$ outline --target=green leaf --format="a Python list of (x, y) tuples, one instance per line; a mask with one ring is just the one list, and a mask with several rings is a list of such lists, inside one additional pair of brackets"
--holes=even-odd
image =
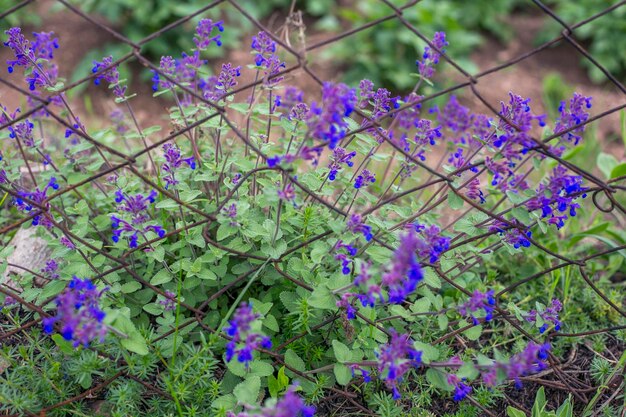
[(346, 345), (341, 342), (337, 340), (333, 340), (332, 343), (334, 354), (336, 359), (340, 362), (346, 362), (350, 361), (352, 356), (350, 350)]
[(168, 198), (158, 202), (155, 206), (156, 208), (161, 209), (175, 209), (179, 207), (178, 203), (175, 201), (171, 199)]
[(448, 384), (443, 372), (437, 370), (433, 368), (429, 368), (426, 372), (426, 379), (435, 387), (441, 390), (446, 391), (452, 391), (453, 387)]
[(440, 277), (438, 276), (434, 270), (434, 269), (429, 267), (423, 270), (424, 276), (424, 282), (430, 287), (439, 289), (442, 286)]
[(447, 318), (446, 314), (440, 314), (438, 317), (438, 323), (440, 330), (444, 330), (447, 329), (449, 321), (448, 316)]
[(479, 375), (479, 371), (476, 368), (472, 362), (465, 362), (459, 369), (456, 374), (459, 378), (466, 378), (471, 380), (475, 378)]
[(535, 401), (533, 405), (532, 412), (533, 416), (540, 416), (543, 412), (545, 408), (546, 404), (545, 391), (543, 387), (542, 388), (541, 386), (536, 395)]
[(260, 391), (261, 386), (261, 382), (259, 376), (251, 375), (244, 381), (239, 384), (234, 388), (233, 393), (235, 397), (239, 403), (248, 404), (256, 404)]
[(480, 336), (482, 332), (483, 328), (482, 325), (478, 325), (470, 328), (464, 331), (463, 334), (466, 337), (470, 340), (473, 341), (477, 340)]
[(345, 365), (339, 363), (334, 365), (333, 371), (337, 381), (341, 385), (346, 386), (351, 381), (352, 377), (350, 369)]
[(52, 339), (60, 350), (64, 353), (69, 355), (73, 354), (76, 350), (73, 346), (72, 342), (69, 341), (64, 339), (60, 334), (56, 333), (51, 336)]
[(454, 210), (458, 210), (462, 208), (464, 203), (464, 200), (459, 196), (451, 190), (448, 193), (448, 204), (450, 208)]
[(610, 173), (610, 179), (619, 178), (617, 177), (625, 176), (626, 174), (626, 163), (621, 163), (613, 168)]
[(129, 337), (121, 339), (121, 343), (123, 347), (130, 351), (141, 355), (145, 355), (149, 353), (146, 341), (136, 328), (132, 321), (124, 315), (118, 314), (112, 326)]
[(218, 242), (226, 238), (237, 233), (238, 229), (237, 227), (232, 226), (228, 223), (225, 223), (220, 225), (217, 231), (216, 237)]
[(285, 363), (289, 366), (297, 370), (297, 371), (304, 372), (306, 368), (304, 361), (292, 350), (290, 348), (285, 354)]
[(606, 153), (601, 152), (598, 156), (596, 163), (599, 170), (603, 173), (606, 178), (611, 178), (611, 173), (616, 166), (617, 168), (618, 162), (614, 156)]
[(173, 278), (172, 274), (166, 269), (162, 269), (154, 275), (150, 282), (153, 285), (161, 285), (170, 282)]
[(316, 288), (308, 299), (309, 305), (315, 308), (330, 310), (335, 310), (337, 309), (335, 296), (331, 292), (329, 288), (324, 285), (320, 285), (320, 286)]
[(525, 413), (522, 411), (518, 409), (508, 406), (506, 410), (507, 412), (507, 416), (510, 417), (527, 417)]
[(160, 315), (163, 311), (163, 307), (155, 303), (148, 303), (143, 306), (143, 310), (153, 315)]
[(139, 282), (133, 281), (126, 283), (121, 286), (121, 292), (126, 293), (132, 293), (140, 289), (142, 286)]

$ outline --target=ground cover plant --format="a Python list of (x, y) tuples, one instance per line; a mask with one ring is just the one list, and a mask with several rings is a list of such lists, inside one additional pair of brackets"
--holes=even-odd
[[(271, 32), (260, 30), (250, 39), (248, 61), (222, 63), (215, 75), (211, 70), (213, 50), (222, 47), (230, 26), (222, 21), (202, 18), (189, 38), (190, 48), (151, 62), (135, 50), (128, 54), (150, 70), (154, 99), (163, 103), (170, 130), (140, 126), (135, 113), (136, 96), (119, 74), (125, 58), (106, 56), (93, 61), (89, 81), (109, 92), (116, 111), (92, 128), (66, 97), (66, 83), (54, 54), (64, 45), (50, 32), (29, 33), (16, 26), (4, 32), (4, 48), (10, 53), (3, 76), (27, 98), (19, 110), (2, 105), (0, 174), (3, 272), (13, 270), (1, 287), (0, 410), (6, 415), (188, 416), (443, 415), (618, 415), (623, 407), (625, 317), (622, 287), (626, 238), (623, 231), (625, 162), (599, 152), (597, 168), (589, 163), (590, 123), (598, 120), (593, 98), (574, 91), (546, 115), (537, 113), (523, 91), (511, 91), (497, 107), (485, 101), (485, 113), (468, 108), (456, 92), (438, 99), (421, 93), (443, 74), (450, 42), (444, 32), (434, 32), (415, 61), (412, 90), (398, 95), (363, 78), (356, 86), (322, 79), (316, 92), (301, 91), (288, 77), (295, 67), (314, 77), (293, 48)], [(35, 269), (12, 263), (13, 238), (26, 230), (45, 243), (45, 261)], [(583, 350), (587, 361), (571, 366)]]

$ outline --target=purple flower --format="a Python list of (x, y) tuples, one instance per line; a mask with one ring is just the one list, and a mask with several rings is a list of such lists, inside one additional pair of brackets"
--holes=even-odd
[(461, 379), (457, 376), (450, 373), (447, 377), (448, 384), (454, 386), (454, 392), (453, 401), (461, 401), (471, 393), (472, 389), (471, 387), (464, 383), (465, 379)]
[(123, 135), (129, 131), (129, 127), (126, 122), (125, 115), (123, 111), (119, 109), (114, 109), (109, 116), (115, 127), (115, 132)]
[[(171, 56), (163, 56), (160, 61), (159, 67), (162, 73), (172, 79), (176, 78), (175, 77), (176, 67), (176, 63)], [(152, 77), (153, 85), (153, 91), (158, 91), (160, 88), (166, 90), (174, 87), (174, 83), (166, 79), (162, 79), (157, 71), (153, 71), (153, 79)]]
[(307, 406), (300, 396), (296, 395), (296, 386), (292, 384), (286, 391), (283, 397), (272, 407), (265, 407), (260, 410), (259, 413), (250, 414), (246, 412), (242, 412), (235, 414), (229, 411), (226, 415), (228, 417), (314, 417), (316, 409), (312, 406)]
[[(343, 244), (342, 240), (338, 240), (333, 249), (334, 253), (335, 260), (341, 261), (342, 269), (342, 274), (346, 275), (350, 274), (350, 265), (353, 261), (349, 257), (354, 257), (357, 253), (357, 248), (347, 244)], [(339, 252), (343, 249), (347, 252), (345, 253)]]
[(285, 90), (283, 95), (276, 95), (275, 99), (275, 103), (276, 107), (281, 107), (285, 109), (282, 115), (286, 115), (290, 119), (302, 120), (302, 118), (297, 118), (297, 114), (294, 110), (296, 106), (303, 103), (303, 92), (296, 87), (291, 86), (287, 86)]
[[(440, 53), (432, 49), (428, 46), (426, 46), (421, 60), (416, 61), (420, 75), (424, 78), (429, 79), (434, 75), (434, 65), (438, 64), (440, 56)], [(445, 52), (445, 47), (449, 45), (445, 38), (445, 32), (435, 32), (432, 42), (433, 46), (442, 52)]]
[[(513, 227), (495, 220), (495, 223), (489, 227), (489, 232), (498, 232), (504, 242), (513, 245), (514, 249), (519, 249), (521, 247), (530, 247), (531, 243), (529, 239), (533, 236), (531, 230), (527, 229), (523, 232), (516, 227)], [(517, 219), (513, 219), (512, 223), (515, 225), (523, 226)]]
[(47, 278), (53, 280), (59, 278), (59, 274), (57, 273), (59, 265), (58, 264), (55, 260), (51, 259), (51, 260), (46, 261), (45, 267), (41, 269), (41, 271), (46, 277)]
[(581, 176), (573, 175), (567, 175), (567, 169), (560, 165), (553, 169), (552, 175), (548, 179), (548, 184), (540, 184), (536, 191), (536, 196), (531, 199), (526, 203), (526, 207), (529, 211), (533, 211), (541, 209), (543, 218), (548, 218), (548, 223), (556, 225), (558, 229), (564, 226), (564, 222), (570, 217), (576, 217), (576, 210), (581, 206), (574, 201), (580, 196), (586, 198), (585, 188), (581, 186), (583, 181)]
[(237, 207), (235, 203), (231, 203), (229, 207), (224, 207), (222, 210), (225, 215), (232, 220), (230, 220), (230, 225), (233, 226), (237, 226), (238, 224), (235, 219), (237, 218)]
[(413, 230), (410, 230), (400, 238), (400, 243), (394, 254), (390, 268), (382, 275), (382, 286), (387, 288), (389, 300), (390, 303), (397, 304), (402, 303), (417, 288), (417, 284), (423, 279), (423, 273), (419, 264), (416, 253), (420, 245), (420, 241), (417, 235)]
[(273, 55), (276, 51), (276, 44), (266, 32), (262, 31), (257, 34), (258, 35), (252, 37), (252, 42), (251, 47), (256, 53), (255, 62), (257, 66), (262, 66), (265, 62), (267, 55)]
[(409, 224), (409, 228), (412, 228), (422, 236), (417, 245), (417, 253), (420, 258), (428, 257), (430, 263), (434, 263), (438, 261), (442, 253), (449, 249), (450, 238), (445, 236), (441, 236), (441, 231), (439, 227), (435, 225), (427, 226), (417, 223)]
[(408, 334), (399, 334), (393, 329), (390, 330), (391, 340), (386, 344), (382, 345), (377, 353), (378, 363), (378, 371), (380, 376), (384, 381), (388, 388), (392, 389), (394, 399), (402, 398), (397, 388), (397, 383), (402, 381), (403, 377), (409, 370), (420, 366), (422, 352), (414, 350), (413, 343)]
[(163, 306), (165, 311), (172, 311), (176, 309), (177, 301), (177, 297), (176, 293), (166, 290), (165, 293), (165, 297), (164, 299), (159, 301), (158, 303)]
[[(53, 229), (52, 215), (50, 213), (50, 206), (47, 201), (47, 193), (50, 188), (56, 190), (60, 188), (56, 181), (56, 177), (52, 177), (42, 191), (38, 187), (34, 192), (19, 191), (19, 197), (16, 197), (14, 203), (18, 210), (29, 212), (33, 210), (37, 213), (33, 218), (32, 223), (33, 226), (42, 225), (48, 229)], [(33, 207), (30, 203), (23, 200), (27, 199), (37, 204), (38, 206)]]
[(9, 36), (8, 40), (3, 44), (10, 48), (13, 52), (15, 59), (7, 61), (8, 69), (9, 74), (13, 72), (15, 66), (22, 67), (29, 67), (35, 63), (37, 58), (28, 40), (23, 36), (19, 27), (14, 27), (5, 31), (5, 34)]
[(279, 199), (289, 202), (291, 202), (295, 205), (295, 200), (296, 196), (295, 189), (292, 183), (288, 182), (283, 188), (278, 190), (277, 194), (278, 194)]
[(100, 309), (99, 301), (106, 288), (99, 291), (89, 279), (82, 280), (74, 276), (64, 291), (58, 295), (55, 301), (57, 307), (56, 316), (43, 319), (43, 328), (48, 335), (54, 331), (54, 324), (60, 326), (63, 338), (69, 341), (73, 339), (75, 347), (81, 345), (87, 346), (94, 340), (98, 339), (102, 342), (106, 336), (107, 328), (102, 321), (106, 314)]
[(330, 158), (331, 161), (329, 165), (330, 170), (328, 176), (329, 181), (335, 181), (338, 171), (342, 169), (342, 163), (351, 168), (354, 164), (351, 159), (357, 155), (354, 151), (349, 153), (344, 149), (340, 147), (333, 148), (333, 152)]
[(354, 188), (359, 189), (365, 184), (367, 187), (367, 183), (375, 183), (376, 181), (375, 174), (371, 172), (368, 169), (364, 169), (361, 173), (355, 180)]
[(58, 38), (54, 38), (54, 32), (45, 32), (35, 33), (34, 31), (33, 35), (35, 39), (32, 44), (33, 50), (37, 58), (41, 58), (45, 59), (50, 60), (54, 58), (54, 50), (59, 48)]
[(366, 241), (370, 241), (373, 237), (371, 231), (371, 227), (363, 223), (361, 215), (357, 214), (352, 214), (348, 219), (346, 225), (348, 230), (354, 233), (361, 233), (365, 237)]
[(102, 79), (109, 83), (110, 87), (112, 86), (115, 97), (122, 99), (126, 92), (126, 86), (120, 85), (119, 72), (117, 66), (112, 67), (105, 70), (105, 68), (110, 67), (113, 62), (112, 56), (103, 57), (102, 62), (93, 61), (92, 73), (98, 73), (94, 80), (95, 85), (99, 85)]
[(548, 326), (547, 323), (553, 323), (555, 331), (559, 331), (561, 327), (561, 322), (559, 319), (559, 313), (562, 309), (562, 303), (556, 298), (552, 300), (551, 305), (547, 307), (542, 311), (535, 310), (531, 310), (525, 318), (528, 322), (537, 322), (537, 317), (540, 317), (543, 322), (544, 322), (540, 328), (540, 333), (544, 333), (547, 329)]
[(457, 309), (462, 316), (470, 317), (474, 325), (478, 325), (479, 323), (478, 319), (472, 314), (480, 310), (483, 310), (485, 317), (485, 321), (490, 321), (493, 317), (493, 313), (496, 302), (494, 294), (494, 290), (483, 292), (475, 290), (469, 300), (462, 304)]
[(252, 304), (242, 302), (235, 312), (232, 319), (228, 321), (229, 325), (223, 329), (231, 339), (226, 346), (226, 361), (229, 362), (236, 356), (238, 361), (245, 364), (246, 369), (253, 358), (251, 353), (259, 348), (270, 349), (272, 345), (271, 340), (267, 337), (257, 333), (252, 332), (252, 323), (262, 315), (253, 313)]
[(25, 120), (14, 124), (14, 125), (7, 128), (9, 132), (9, 137), (19, 140), (25, 145), (29, 147), (35, 147), (35, 140), (33, 136), (33, 131), (34, 125), (29, 119), (25, 119)]
[(183, 158), (180, 150), (177, 146), (167, 143), (163, 145), (164, 157), (166, 161), (161, 168), (166, 174), (163, 178), (166, 183), (166, 189), (179, 183), (175, 176), (176, 171), (184, 164), (186, 164), (193, 170), (197, 167), (193, 157)]
[(546, 361), (549, 352), (551, 348), (549, 344), (540, 345), (530, 342), (523, 351), (512, 356), (508, 362), (504, 363), (495, 362), (491, 365), (485, 367), (481, 372), (481, 376), (483, 381), (487, 386), (492, 387), (496, 385), (498, 380), (498, 375), (504, 375), (509, 379), (514, 380), (517, 388), (522, 388), (520, 377), (528, 375), (542, 370), (547, 367)]
[(59, 241), (60, 241), (60, 243), (69, 249), (75, 249), (75, 245), (65, 236), (62, 236)]
[[(560, 115), (556, 122), (554, 133), (556, 134), (577, 126), (576, 128), (559, 137), (570, 143), (573, 142), (576, 146), (582, 138), (581, 135), (585, 129), (585, 125), (578, 126), (587, 121), (589, 117), (588, 109), (592, 108), (591, 97), (586, 97), (578, 93), (574, 93), (567, 106), (565, 101), (561, 101), (559, 108)], [(554, 150), (558, 156), (561, 156), (566, 146), (562, 146)]]
[(322, 93), (322, 104), (312, 103), (307, 119), (307, 123), (312, 137), (328, 144), (331, 149), (334, 149), (347, 132), (348, 124), (344, 119), (352, 113), (358, 102), (355, 89), (350, 88), (344, 84), (338, 83), (336, 84), (327, 82), (323, 84)]
[(214, 36), (211, 36), (213, 29), (217, 28), (219, 32), (224, 32), (223, 22), (219, 21), (214, 23), (211, 19), (203, 19), (198, 22), (196, 29), (196, 34), (193, 39), (195, 44), (198, 49), (203, 50), (207, 49), (213, 41), (219, 48), (222, 44), (221, 39), (221, 35), (218, 34)]
[(120, 203), (117, 208), (120, 212), (129, 214), (130, 222), (118, 216), (111, 216), (113, 232), (112, 240), (117, 243), (122, 236), (129, 238), (129, 245), (132, 249), (138, 246), (138, 234), (144, 236), (146, 232), (151, 231), (155, 233), (161, 238), (165, 236), (166, 232), (160, 225), (145, 225), (145, 223), (151, 219), (147, 212), (148, 208), (148, 204), (155, 202), (158, 194), (153, 190), (146, 198), (141, 194), (137, 194), (133, 196), (125, 194), (119, 188), (116, 192), (116, 203)]
[(216, 84), (216, 88), (222, 91), (223, 94), (233, 90), (237, 85), (236, 77), (239, 77), (241, 74), (240, 69), (241, 71), (241, 66), (233, 67), (232, 63), (227, 63), (222, 65), (221, 71), (218, 77)]

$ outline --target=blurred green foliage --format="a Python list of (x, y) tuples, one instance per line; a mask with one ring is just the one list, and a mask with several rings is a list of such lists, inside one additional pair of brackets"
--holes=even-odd
[[(355, 35), (329, 49), (328, 54), (346, 65), (346, 81), (354, 83), (363, 78), (369, 78), (376, 84), (399, 90), (408, 90), (417, 82), (410, 74), (416, 72), (415, 60), (421, 56), (425, 43), (397, 19), (392, 19)], [(504, 0), (495, 2), (488, 0), (475, 0), (470, 2), (461, 0), (425, 0), (403, 11), (403, 17), (421, 33), (430, 38), (438, 31), (445, 31), (450, 45), (447, 49), (447, 53), (466, 70), (471, 71), (476, 68), (469, 58), (469, 53), (481, 43), (482, 37), (479, 31), (485, 31), (502, 40), (509, 39), (512, 34), (510, 27), (505, 24), (503, 18), (512, 11), (518, 0)], [(386, 7), (378, 0), (360, 0), (352, 5), (340, 8), (339, 15), (353, 27), (358, 27), (370, 21), (393, 14), (391, 7)], [(390, 0), (397, 7), (401, 7), (407, 1), (401, 0)]]
[[(590, 22), (575, 30), (574, 36), (577, 41), (582, 41), (587, 50), (607, 69), (614, 75), (622, 78), (626, 72), (626, 7), (622, 6), (601, 17)], [(578, 0), (573, 2), (569, 0), (552, 0), (549, 4), (558, 15), (567, 23), (572, 25), (599, 13), (618, 2), (614, 0)], [(551, 19), (547, 22), (545, 30), (541, 32), (538, 41), (544, 41), (556, 37), (564, 29), (559, 23)], [(595, 82), (606, 81), (605, 75), (587, 59), (581, 57), (581, 62), (588, 69), (590, 78)]]

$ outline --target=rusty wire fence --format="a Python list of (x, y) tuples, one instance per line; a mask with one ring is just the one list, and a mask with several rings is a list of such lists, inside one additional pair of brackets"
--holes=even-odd
[[(91, 264), (89, 255), (80, 253), (95, 273), (93, 279), (106, 279), (107, 275), (121, 271), (131, 276), (144, 288), (148, 288), (166, 298), (165, 292), (136, 273), (130, 260), (132, 253), (143, 250), (156, 241), (180, 234), (193, 227), (209, 225), (216, 221), (216, 216), (231, 200), (240, 184), (250, 181), (261, 168), (244, 173), (239, 184), (222, 198), (215, 213), (207, 213), (180, 199), (172, 192), (160, 186), (143, 173), (139, 158), (214, 118), (221, 118), (236, 138), (264, 160), (268, 158), (233, 121), (224, 106), (205, 98), (173, 79), (142, 54), (142, 47), (148, 42), (212, 9), (228, 6), (234, 8), (258, 30), (267, 32), (278, 45), (297, 62), (273, 77), (294, 73), (302, 74), (322, 86), (323, 80), (310, 66), (311, 57), (321, 48), (352, 36), (394, 18), (435, 50), (439, 51), (421, 31), (406, 20), (405, 13), (412, 8), (419, 7), (420, 0), (412, 0), (398, 8), (386, 0), (380, 0), (381, 7), (388, 7), (389, 15), (347, 31), (299, 48), (273, 33), (234, 0), (217, 0), (139, 41), (135, 42), (64, 0), (55, 0), (63, 7), (129, 47), (130, 51), (102, 71), (123, 63), (135, 61), (176, 85), (183, 91), (214, 109), (214, 113), (176, 130), (136, 152), (128, 154), (102, 143), (74, 124), (74, 120), (62, 117), (52, 105), (49, 97), (41, 97), (21, 88), (2, 75), (0, 83), (39, 104), (0, 127), (1, 131), (44, 109), (64, 129), (68, 129), (93, 145), (105, 163), (98, 172), (77, 183), (59, 190), (42, 202), (31, 202), (37, 210), (13, 223), (0, 225), (0, 234), (8, 234), (52, 208), (64, 221), (50, 220), (59, 234), (116, 263), (116, 267), (102, 272)], [(169, 231), (165, 236), (129, 249), (122, 257), (115, 257), (72, 232), (67, 225), (71, 223), (63, 209), (55, 206), (56, 199), (67, 193), (74, 193), (80, 197), (80, 189), (119, 171), (126, 171), (201, 219), (181, 229)], [(576, 38), (577, 30), (625, 5), (626, 1), (621, 1), (586, 19), (575, 23), (567, 23), (539, 0), (531, 0), (536, 7), (563, 27), (561, 35), (537, 47), (492, 68), (473, 74), (468, 72), (445, 52), (442, 57), (465, 81), (420, 99), (418, 103), (426, 103), (442, 95), (468, 90), (497, 117), (514, 126), (480, 92), (481, 82), (489, 75), (513, 66), (559, 43), (567, 43), (605, 75), (608, 82), (623, 95), (622, 103), (589, 118), (584, 124), (600, 123), (604, 117), (626, 108), (626, 87), (586, 50)], [(363, 214), (371, 214), (386, 204), (432, 187), (439, 187), (424, 205), (424, 213), (446, 201), (445, 190), (451, 190), (475, 211), (487, 214), (490, 220), (497, 220), (512, 228), (520, 227), (503, 218), (504, 212), (498, 210), (499, 203), (490, 208), (478, 204), (452, 187), (453, 178), (468, 167), (446, 174), (432, 169), (410, 155), (388, 137), (383, 137), (385, 144), (429, 172), (431, 176), (427, 182), (397, 194), (384, 193), (377, 204), (367, 209)], [(618, 212), (626, 215), (626, 210), (617, 197), (626, 187), (623, 183), (625, 176), (606, 181), (552, 153), (548, 145), (566, 131), (541, 139), (534, 138), (536, 152), (555, 161), (585, 179), (589, 186), (586, 191), (596, 209), (604, 213)], [(553, 267), (520, 279), (497, 294), (497, 298), (529, 282), (561, 268), (575, 267), (590, 288), (623, 318), (626, 312), (599, 289), (586, 269), (588, 261), (625, 249), (626, 245), (603, 249), (578, 259), (571, 259), (544, 246), (529, 237), (534, 246), (543, 250), (552, 260)], [(134, 379), (154, 395), (172, 399), (170, 395), (150, 381), (141, 379), (121, 369), (126, 364), (119, 360), (120, 371), (79, 394), (44, 409), (24, 412), (30, 416), (39, 416), (70, 403), (92, 398), (119, 377)], [(587, 401), (600, 387), (584, 384), (562, 370), (560, 359), (551, 355), (550, 363), (554, 368), (555, 380), (537, 382), (550, 387), (572, 393), (580, 403)], [(197, 306), (180, 303), (194, 317), (180, 324), (179, 329), (196, 324), (212, 334), (218, 331), (203, 322), (209, 303), (246, 281), (257, 269), (253, 269), (206, 297), (205, 301)], [(16, 289), (6, 285), (0, 286), (0, 292), (12, 298), (37, 317), (18, 328), (0, 333), (0, 342), (40, 324), (42, 319), (50, 316), (43, 308), (52, 298), (39, 305), (26, 301)], [(308, 284), (280, 269), (279, 264), (284, 257), (313, 243), (319, 236), (290, 248), (277, 260), (238, 252), (220, 244), (204, 233), (205, 242), (242, 257), (271, 262), (279, 273), (299, 287), (312, 290)], [(288, 180), (317, 204), (322, 204), (342, 217), (349, 214), (306, 187), (290, 171), (284, 171)], [(456, 275), (438, 265), (432, 265), (441, 279), (469, 296), (469, 291), (455, 283), (455, 278), (481, 262), (477, 256), (474, 261), (460, 266)], [(330, 387), (329, 393), (344, 400), (356, 412), (372, 414), (349, 389)], [(346, 137), (378, 126), (385, 117), (401, 112), (416, 103), (408, 103), (376, 119), (360, 111), (359, 116), (370, 122), (347, 133)], [(267, 352), (276, 363), (307, 380), (313, 377), (286, 364), (281, 350), (288, 344), (307, 334), (304, 333)], [(551, 337), (579, 337), (616, 331), (626, 326), (617, 326), (581, 333), (557, 333)], [(17, 11), (34, 7), (36, 0), (26, 0), (0, 13), (0, 20)], [(496, 312), (529, 340), (535, 339), (503, 310), (497, 307)], [(494, 234), (490, 232), (470, 239), (457, 235), (453, 238), (451, 250)], [(68, 92), (81, 84), (93, 82), (96, 73), (62, 87), (58, 93)], [(261, 79), (239, 87), (228, 95), (245, 92), (265, 82)], [(452, 331), (434, 342), (439, 343), (461, 334), (468, 327)], [(21, 197), (15, 190), (0, 183), (2, 192), (16, 198)], [(333, 325), (337, 319), (336, 315), (326, 319), (313, 330)], [(393, 249), (383, 238), (376, 236), (373, 243)], [(35, 179), (29, 163), (22, 151), (28, 176)], [(174, 333), (174, 329), (152, 341), (157, 341)], [(359, 315), (364, 320), (384, 330), (379, 324)], [(289, 20), (297, 18), (293, 6)], [(503, 243), (497, 243), (486, 249), (497, 249)], [(491, 411), (483, 409), (486, 415), (495, 415)], [(480, 168), (477, 177), (486, 169), (476, 164)], [(15, 268), (24, 268), (19, 265), (8, 265)], [(37, 272), (27, 271), (37, 276)]]

